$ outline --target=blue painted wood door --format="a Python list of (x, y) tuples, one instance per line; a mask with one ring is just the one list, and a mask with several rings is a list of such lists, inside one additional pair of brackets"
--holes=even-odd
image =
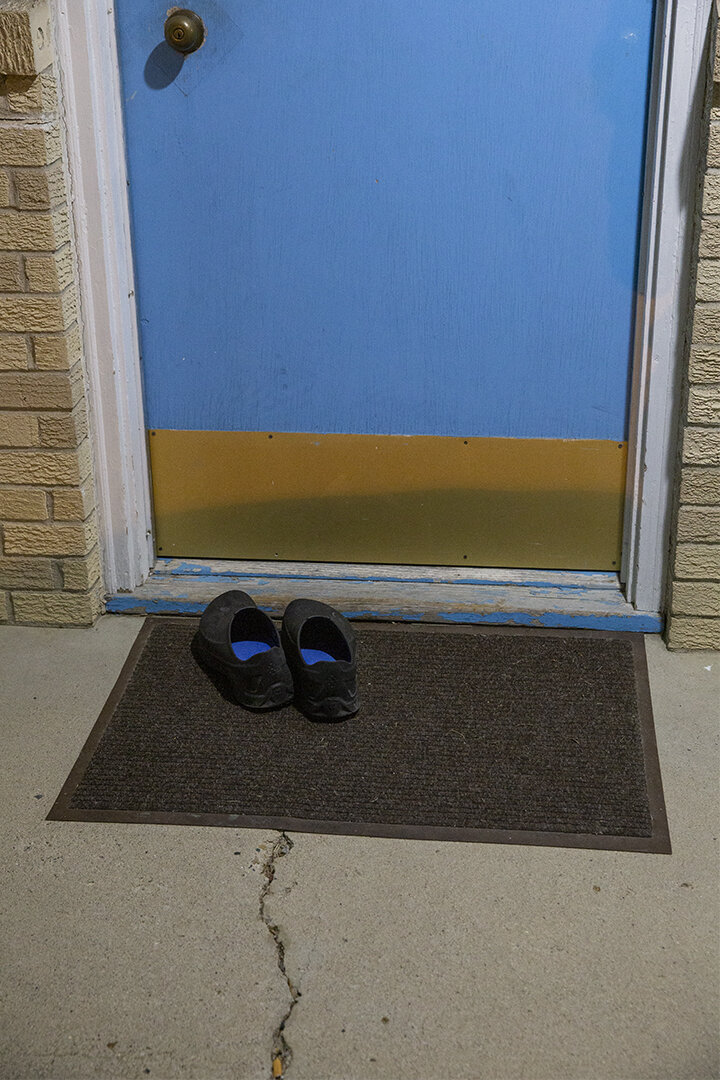
[[(196, 0), (208, 34), (203, 48), (183, 60), (161, 41), (166, 5), (153, 0), (118, 0), (117, 9), (148, 428), (155, 432), (276, 434), (377, 436), (526, 441), (529, 461), (539, 440), (623, 447), (626, 442), (653, 0), (523, 0), (516, 6), (490, 0)], [(224, 442), (182, 492), (167, 494), (178, 522), (183, 499), (201, 501), (204, 489), (232, 490), (239, 523), (242, 480), (218, 480), (218, 452), (242, 475), (244, 444)], [(236, 551), (219, 547), (196, 538), (169, 542), (166, 551), (186, 555), (262, 555), (239, 535)], [(157, 453), (156, 507), (176, 480), (177, 437), (166, 454)], [(279, 457), (259, 483), (269, 491), (283, 465)], [(329, 444), (317, 471), (332, 471), (335, 452)], [(605, 485), (622, 499), (617, 468)], [(524, 491), (515, 456), (510, 483)], [(197, 438), (187, 444), (193, 462), (204, 446)], [(358, 554), (339, 542), (338, 559)], [(564, 556), (536, 556), (544, 566)], [(512, 566), (497, 547), (491, 557)]]

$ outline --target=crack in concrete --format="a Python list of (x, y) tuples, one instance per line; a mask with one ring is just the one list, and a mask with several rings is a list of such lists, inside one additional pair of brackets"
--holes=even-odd
[(292, 1062), (292, 1050), (285, 1037), (284, 1032), (287, 1023), (301, 995), (300, 990), (294, 985), (287, 972), (285, 962), (285, 945), (282, 939), (278, 925), (272, 921), (266, 912), (266, 899), (275, 876), (276, 861), (290, 853), (295, 843), (282, 831), (273, 843), (262, 869), (266, 880), (260, 893), (259, 908), (260, 917), (272, 937), (276, 947), (278, 967), (287, 985), (291, 999), (289, 1007), (281, 1019), (273, 1034), (272, 1066), (271, 1075), (274, 1080), (282, 1080)]

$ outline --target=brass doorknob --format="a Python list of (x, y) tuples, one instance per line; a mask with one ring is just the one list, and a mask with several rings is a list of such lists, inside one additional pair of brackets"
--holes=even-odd
[(195, 13), (187, 9), (176, 9), (167, 18), (164, 25), (164, 35), (167, 42), (173, 49), (183, 54), (188, 54), (197, 50), (203, 44), (205, 37), (205, 27), (201, 18)]

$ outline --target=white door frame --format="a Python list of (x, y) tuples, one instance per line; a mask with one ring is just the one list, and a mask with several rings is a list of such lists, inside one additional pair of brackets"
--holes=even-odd
[(628, 456), (627, 496), (623, 540), (622, 580), (626, 583), (626, 597), (638, 610), (663, 611), (669, 559), (671, 517), (677, 468), (676, 450), (682, 377), (687, 355), (691, 267), (698, 178), (700, 125), (707, 85), (713, 0), (658, 0), (649, 106), (644, 198), (641, 234)]
[(92, 427), (99, 529), (106, 592), (131, 590), (145, 580), (154, 562), (149, 468), (145, 428), (135, 294), (121, 93), (113, 5), (102, 0), (56, 0), (54, 27), (59, 62), (61, 99), (66, 123), (69, 173), (78, 265), (84, 349)]
[[(100, 529), (107, 591), (113, 593), (141, 586), (153, 564), (151, 503), (136, 312), (121, 91), (112, 2), (104, 0), (56, 0), (56, 32), (68, 141), (68, 152), (78, 258), (85, 353), (92, 415)], [(706, 84), (707, 40), (712, 0), (658, 0), (648, 134), (629, 449), (628, 491), (622, 575), (630, 602), (641, 611), (656, 612), (662, 610), (669, 543), (669, 521), (672, 505), (679, 387), (683, 368), (688, 307), (688, 275), (697, 179), (698, 118)], [(164, 5), (158, 4), (158, 20), (164, 16)]]

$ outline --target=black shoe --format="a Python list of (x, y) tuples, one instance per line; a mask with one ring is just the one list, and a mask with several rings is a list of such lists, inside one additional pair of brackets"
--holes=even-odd
[(297, 599), (289, 604), (283, 617), (281, 639), (295, 684), (295, 704), (309, 717), (320, 720), (342, 720), (355, 714), (359, 708), (356, 681), (356, 638), (350, 623), (337, 611), (325, 604), (313, 600)]
[(225, 677), (238, 704), (252, 709), (263, 710), (278, 708), (289, 703), (293, 697), (293, 680), (282, 650), (277, 630), (268, 615), (259, 610), (250, 596), (239, 590), (226, 592), (212, 600), (203, 613), (194, 643), (198, 658)]

